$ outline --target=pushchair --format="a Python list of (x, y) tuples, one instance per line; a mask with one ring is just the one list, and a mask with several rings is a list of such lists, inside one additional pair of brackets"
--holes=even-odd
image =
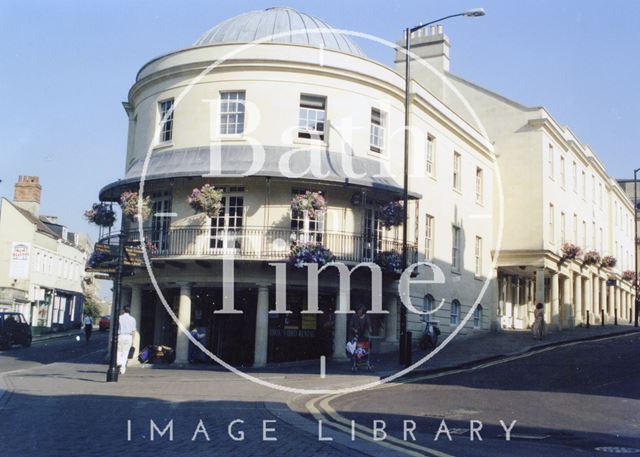
[(359, 339), (355, 336), (351, 341), (347, 343), (347, 349), (352, 361), (352, 371), (357, 371), (359, 368), (364, 367), (371, 372), (372, 366), (370, 362), (371, 348), (370, 340), (366, 339)]

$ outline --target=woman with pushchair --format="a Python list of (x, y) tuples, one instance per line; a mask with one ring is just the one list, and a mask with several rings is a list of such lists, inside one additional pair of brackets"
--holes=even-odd
[(366, 313), (366, 309), (364, 305), (359, 305), (355, 314), (352, 315), (349, 321), (349, 342), (347, 348), (351, 355), (352, 359), (352, 370), (355, 371), (360, 366), (365, 366), (371, 370), (370, 359), (371, 346), (369, 338), (371, 331), (371, 325), (369, 317)]

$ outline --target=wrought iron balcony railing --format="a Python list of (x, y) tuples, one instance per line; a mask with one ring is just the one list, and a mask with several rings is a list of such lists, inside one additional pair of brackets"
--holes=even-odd
[[(300, 230), (263, 227), (220, 228), (195, 226), (173, 226), (165, 230), (157, 230), (149, 229), (144, 231), (144, 238), (147, 242), (147, 246), (154, 245), (151, 249), (152, 257), (177, 257), (188, 258), (233, 256), (240, 260), (286, 260), (289, 255), (292, 243), (320, 243), (331, 251), (338, 261), (351, 262), (359, 262), (374, 261), (377, 253), (394, 250), (401, 254), (402, 244), (400, 240), (381, 236), (334, 232), (323, 233)], [(140, 231), (130, 230), (127, 234), (127, 241), (140, 241)], [(408, 261), (413, 262), (417, 256), (414, 244), (409, 244), (408, 253)]]

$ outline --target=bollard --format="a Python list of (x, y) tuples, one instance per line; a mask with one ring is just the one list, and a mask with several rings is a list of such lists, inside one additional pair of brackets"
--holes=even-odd
[(605, 324), (604, 309), (601, 309), (601, 326), (604, 326)]
[(407, 367), (411, 366), (412, 362), (412, 332), (406, 332), (405, 335), (406, 335), (405, 348), (406, 351), (404, 360), (405, 364), (406, 368)]
[(586, 310), (586, 328), (590, 328), (590, 310)]

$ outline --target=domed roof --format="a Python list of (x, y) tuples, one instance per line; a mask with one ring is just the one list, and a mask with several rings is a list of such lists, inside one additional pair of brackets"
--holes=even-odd
[(304, 45), (321, 48), (332, 49), (360, 56), (367, 57), (349, 36), (337, 30), (322, 20), (287, 7), (273, 7), (262, 10), (248, 12), (229, 19), (215, 26), (204, 34), (195, 42), (193, 46), (203, 46), (215, 44), (244, 43), (269, 37), (266, 41), (279, 43)]

